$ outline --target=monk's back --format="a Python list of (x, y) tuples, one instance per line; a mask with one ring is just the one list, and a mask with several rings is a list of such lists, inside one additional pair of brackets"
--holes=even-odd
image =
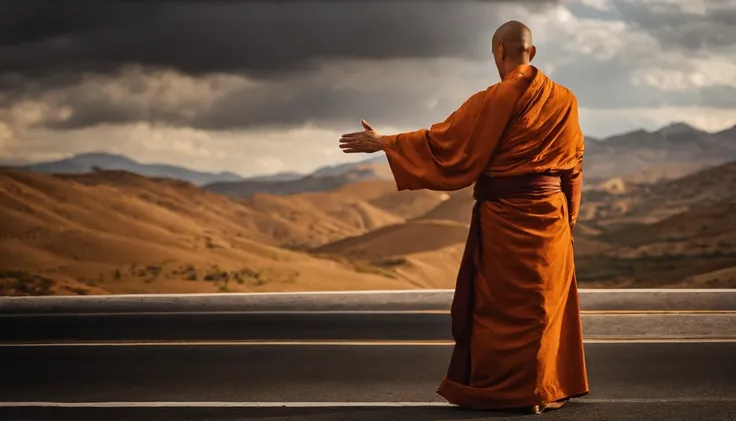
[(581, 153), (583, 136), (579, 126), (576, 98), (570, 90), (554, 82), (537, 69), (535, 73), (528, 81), (505, 81), (501, 83), (528, 83), (528, 87), (517, 104), (515, 112), (506, 129), (491, 160), (488, 173), (495, 176), (510, 175), (539, 172), (553, 172), (569, 170), (575, 166)]
[[(475, 184), (474, 195), (478, 202), (474, 208), (468, 240), (458, 276), (452, 308), (453, 329), (456, 345), (447, 375), (439, 389), (440, 394), (449, 401), (462, 406), (476, 408), (502, 408), (554, 402), (586, 394), (588, 390), (574, 268), (572, 232), (579, 194), (568, 193), (571, 179), (581, 166), (582, 138), (577, 117), (575, 97), (569, 90), (551, 81), (535, 68), (527, 67), (511, 73), (502, 82), (486, 91), (488, 103), (498, 104), (505, 99), (514, 98), (512, 111), (484, 172), (492, 177), (480, 177)], [(477, 124), (496, 124), (491, 116)], [(485, 140), (479, 136), (475, 140), (480, 143)], [(485, 110), (478, 118), (486, 118)]]
[[(398, 190), (460, 190), (474, 184), (475, 203), (451, 308), (454, 347), (447, 373), (437, 392), (451, 403), (468, 408), (489, 409), (528, 407), (536, 414), (543, 408), (560, 407), (567, 399), (588, 394), (588, 389), (575, 272), (572, 232), (577, 218), (582, 188), (583, 138), (579, 125), (576, 99), (569, 90), (555, 83), (530, 63), (535, 54), (529, 29), (519, 22), (512, 21), (499, 28), (492, 41), (495, 61), (502, 81), (472, 96), (445, 120), (425, 129), (380, 137), (380, 147), (386, 154)], [(371, 144), (374, 133), (345, 135), (349, 150), (362, 150)]]

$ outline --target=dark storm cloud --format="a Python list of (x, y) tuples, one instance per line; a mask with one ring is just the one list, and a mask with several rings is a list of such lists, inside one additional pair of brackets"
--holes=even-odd
[(351, 88), (332, 90), (316, 86), (302, 89), (294, 96), (288, 99), (275, 97), (266, 92), (255, 96), (247, 92), (236, 93), (188, 122), (194, 127), (211, 130), (229, 130), (247, 127), (282, 126), (299, 126), (308, 121), (315, 121), (330, 127), (348, 126), (358, 124), (360, 119), (364, 119), (375, 124), (408, 127), (415, 125), (428, 125), (442, 120), (461, 104), (461, 99), (450, 97), (437, 97), (437, 105), (431, 109), (425, 106), (429, 99), (428, 92), (403, 92), (398, 95), (396, 91), (382, 89), (366, 91), (361, 91)]
[[(173, 68), (191, 74), (214, 72), (245, 72), (269, 75), (305, 66), (316, 59), (339, 57), (371, 58), (457, 56), (478, 57), (487, 54), (490, 35), (498, 23), (494, 18), (492, 2), (347, 1), (247, 2), (95, 2), (4, 2), (0, 11), (0, 73), (15, 72), (33, 75), (65, 72), (92, 71), (107, 72), (124, 64), (135, 63)], [(546, 3), (538, 0), (529, 4)]]
[[(74, 111), (67, 120), (41, 122), (47, 128), (64, 130), (84, 128), (104, 124), (120, 124), (132, 122), (147, 122), (206, 130), (233, 130), (269, 127), (296, 127), (312, 122), (322, 127), (347, 127), (357, 124), (362, 117), (379, 126), (410, 127), (426, 127), (445, 118), (473, 93), (496, 81), (489, 71), (487, 80), (474, 78), (475, 83), (468, 85), (450, 85), (454, 88), (437, 93), (432, 87), (437, 79), (416, 80), (404, 87), (380, 85), (365, 90), (349, 86), (336, 87), (327, 76), (312, 81), (297, 79), (283, 82), (229, 89), (225, 95), (210, 103), (173, 107), (169, 104), (157, 102), (153, 95), (143, 102), (132, 100), (111, 100), (109, 96), (94, 95), (89, 88), (64, 91), (58, 102)], [(632, 86), (632, 77), (638, 72), (615, 61), (605, 62), (588, 61), (576, 63), (560, 69), (555, 79), (575, 92), (581, 107), (595, 109), (646, 108), (688, 106), (736, 108), (736, 88), (727, 85), (712, 86), (676, 91), (664, 91), (654, 86)], [(411, 72), (403, 71), (402, 80)], [(447, 83), (457, 83), (449, 79)]]
[[(62, 90), (58, 92), (57, 101), (74, 111), (69, 118), (62, 121), (49, 121), (41, 123), (47, 128), (69, 130), (105, 124), (115, 124), (144, 121), (207, 130), (233, 130), (258, 127), (288, 127), (299, 126), (309, 121), (329, 126), (354, 125), (360, 118), (395, 125), (430, 124), (443, 119), (471, 93), (453, 91), (444, 95), (433, 95), (432, 89), (398, 90), (394, 87), (378, 86), (368, 90), (349, 86), (335, 87), (332, 80), (324, 77), (313, 81), (297, 80), (244, 87), (228, 90), (226, 95), (207, 105), (194, 104), (195, 113), (181, 112), (187, 106), (171, 107), (158, 102), (151, 96), (143, 104), (139, 101), (123, 100), (111, 101), (110, 97), (91, 94), (89, 89)], [(432, 99), (435, 107), (427, 106)]]
[(615, 0), (614, 4), (616, 9), (626, 21), (633, 23), (656, 38), (666, 47), (690, 50), (703, 50), (733, 49), (736, 45), (736, 4), (731, 0), (702, 0), (705, 7), (705, 14), (686, 12), (681, 9), (680, 5), (672, 4), (659, 4), (652, 2), (631, 3), (624, 0)]
[[(244, 129), (265, 126), (301, 126), (307, 122), (333, 127), (356, 123), (362, 117), (379, 126), (423, 127), (444, 118), (473, 92), (457, 80), (468, 76), (478, 90), (497, 81), (492, 61), (481, 64), (489, 72), (485, 75), (465, 74), (445, 63), (430, 70), (443, 76), (423, 79), (414, 76), (426, 69), (385, 74), (385, 78), (401, 81), (362, 89), (336, 85), (352, 75), (349, 66), (322, 75), (324, 59), (468, 58), (489, 60), (489, 38), (500, 22), (494, 2), (366, 1), (0, 3), (0, 107), (11, 107), (21, 99), (38, 100), (71, 110), (71, 117), (34, 123), (52, 129), (78, 129), (102, 124), (122, 124), (142, 121), (208, 130)], [(575, 60), (556, 69), (553, 78), (574, 90), (583, 108), (697, 106), (736, 107), (735, 89), (729, 86), (708, 87), (684, 92), (666, 92), (653, 86), (632, 86), (632, 79), (640, 67), (668, 67), (672, 64), (629, 57), (626, 48), (608, 61), (562, 49), (558, 40), (548, 40), (539, 56), (568, 56)], [(192, 75), (197, 84), (215, 73), (241, 73), (269, 83), (221, 88), (216, 96), (205, 89), (189, 102), (158, 100), (160, 85), (149, 85), (120, 71), (123, 66), (141, 64), (146, 72), (158, 66)], [(616, 8), (606, 12), (577, 4), (569, 9), (579, 17), (634, 22), (674, 48), (697, 48), (710, 45), (701, 23), (693, 25), (677, 18), (685, 33), (703, 33), (688, 45), (669, 35), (668, 16), (686, 16), (679, 9), (655, 8), (615, 2)], [(384, 77), (384, 73), (397, 70), (392, 64), (376, 64), (378, 71), (361, 73), (366, 86)], [(104, 93), (99, 73), (124, 85)], [(717, 23), (730, 22), (726, 2), (722, 13), (707, 18)], [(729, 33), (717, 39), (722, 47)], [(678, 70), (687, 70), (687, 63), (678, 64)]]
[(133, 21), (142, 18), (151, 11), (151, 7), (132, 7), (120, 4), (100, 2), (87, 2), (83, 3), (39, 1), (35, 2), (20, 2), (5, 0), (0, 3), (0, 46), (8, 46), (46, 41), (55, 37), (71, 34), (89, 33), (117, 23)]
[[(415, 96), (380, 89), (361, 93), (363, 99), (358, 104), (355, 91), (330, 89), (334, 81), (324, 80), (317, 85), (301, 80), (300, 75), (315, 73), (325, 60), (364, 59), (368, 60), (453, 57), (488, 59), (490, 35), (500, 23), (496, 3), (520, 3), (519, 1), (306, 1), (219, 2), (189, 1), (148, 2), (3, 2), (0, 16), (0, 107), (9, 107), (23, 99), (50, 101), (73, 112), (66, 121), (38, 122), (51, 128), (66, 129), (139, 121), (148, 121), (215, 129), (280, 124), (300, 124), (307, 120), (335, 122), (359, 112), (367, 118), (385, 116), (387, 112), (403, 116), (415, 114), (405, 108)], [(156, 68), (171, 69), (199, 78), (214, 73), (239, 73), (288, 85), (289, 94), (280, 96), (271, 91), (237, 91), (208, 107), (194, 107), (194, 113), (162, 105), (153, 99), (141, 103), (94, 92), (98, 88), (93, 84), (84, 89), (66, 89), (96, 78), (95, 73), (118, 77), (123, 69), (132, 64), (151, 70)], [(541, 11), (540, 5), (555, 1), (533, 0), (522, 3)], [(128, 93), (136, 88), (126, 84)]]

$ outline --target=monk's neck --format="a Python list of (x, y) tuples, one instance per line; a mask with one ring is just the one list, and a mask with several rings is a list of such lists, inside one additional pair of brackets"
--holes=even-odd
[(517, 73), (520, 68), (523, 68), (530, 65), (530, 62), (514, 62), (516, 63), (511, 63), (507, 65), (505, 70), (506, 70), (505, 74), (501, 80), (505, 80), (510, 77)]

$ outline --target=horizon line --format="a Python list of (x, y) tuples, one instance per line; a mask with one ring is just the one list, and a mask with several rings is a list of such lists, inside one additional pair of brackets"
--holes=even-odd
[[(341, 165), (375, 160), (377, 157), (370, 157), (362, 160), (352, 161), (341, 161), (336, 163), (317, 166), (311, 170), (304, 172), (286, 170), (267, 173), (261, 173), (246, 175), (240, 173), (233, 170), (219, 170), (221, 171), (195, 169), (177, 164), (162, 162), (144, 162), (125, 154), (117, 152), (109, 152), (98, 149), (90, 149), (90, 150), (68, 154), (58, 158), (42, 160), (28, 160), (25, 158), (16, 158), (4, 155), (0, 155), (0, 160), (11, 161), (6, 164), (0, 164), (0, 167), (5, 166), (14, 168), (31, 165), (37, 165), (51, 163), (86, 155), (98, 154), (125, 158), (136, 164), (148, 166), (169, 166), (194, 172), (206, 173), (215, 175), (229, 173), (233, 174), (246, 180), (256, 178), (274, 176), (286, 174), (292, 174), (296, 176), (307, 176), (321, 169), (329, 168)], [(695, 127), (691, 124), (681, 121), (670, 121), (670, 122), (655, 129), (649, 130), (642, 127), (625, 131), (615, 134), (602, 136), (590, 135), (584, 135), (586, 139), (598, 141), (606, 141), (612, 138), (619, 137), (638, 132), (655, 133), (669, 127), (679, 125), (683, 125), (703, 133), (714, 135), (736, 129), (736, 124), (730, 127), (721, 130), (713, 131), (709, 131)], [(12, 162), (17, 159), (21, 160), (18, 162)]]

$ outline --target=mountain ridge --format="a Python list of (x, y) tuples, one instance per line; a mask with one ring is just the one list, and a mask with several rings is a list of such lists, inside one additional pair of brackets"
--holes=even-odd
[(192, 170), (184, 167), (160, 163), (142, 163), (124, 155), (97, 151), (92, 151), (78, 154), (68, 158), (64, 158), (59, 160), (20, 165), (18, 168), (34, 172), (63, 174), (86, 173), (96, 169), (123, 170), (146, 176), (172, 178), (190, 182), (196, 185), (204, 185), (216, 181), (237, 181), (245, 178), (235, 173), (223, 171), (215, 173)]
[[(680, 177), (707, 167), (721, 164), (736, 159), (736, 126), (712, 133), (703, 131), (681, 122), (674, 122), (655, 130), (640, 129), (602, 138), (586, 137), (585, 167), (588, 186), (602, 183), (610, 179), (619, 178), (627, 182), (652, 182)], [(247, 177), (230, 172), (211, 173), (192, 170), (167, 164), (142, 164), (122, 155), (99, 152), (89, 152), (60, 160), (15, 166), (32, 171), (51, 173), (82, 173), (92, 171), (93, 167), (126, 170), (147, 176), (172, 178), (185, 180), (216, 193), (242, 198), (261, 193), (287, 195), (307, 192), (328, 191), (353, 182), (366, 180), (392, 180), (392, 176), (385, 154), (380, 154), (362, 160), (319, 167), (310, 173), (285, 172)]]

